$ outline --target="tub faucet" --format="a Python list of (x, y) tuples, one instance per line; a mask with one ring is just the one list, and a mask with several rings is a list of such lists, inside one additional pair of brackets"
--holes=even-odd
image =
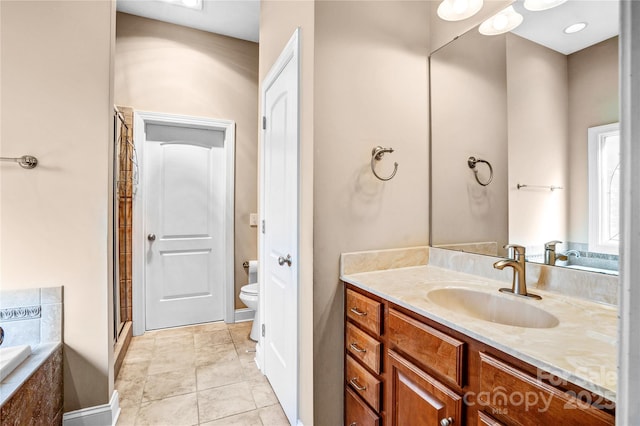
[(512, 284), (512, 288), (500, 288), (499, 291), (512, 294), (523, 297), (528, 297), (536, 299), (541, 299), (540, 296), (527, 292), (526, 285), (526, 274), (525, 251), (525, 247), (518, 245), (512, 245), (508, 244), (503, 247), (508, 250), (510, 256), (513, 255), (513, 258), (500, 260), (494, 263), (494, 268), (502, 270), (506, 267), (512, 267), (514, 272)]
[(562, 254), (558, 254), (556, 251), (556, 245), (562, 243), (562, 241), (554, 240), (548, 242), (544, 244), (545, 250), (545, 264), (553, 266), (557, 260), (564, 261), (568, 259), (566, 255)]
[(2, 327), (0, 327), (0, 346), (3, 342), (4, 338), (4, 331)]

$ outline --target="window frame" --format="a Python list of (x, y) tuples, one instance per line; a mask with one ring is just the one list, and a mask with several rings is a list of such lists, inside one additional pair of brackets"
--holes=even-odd
[(600, 143), (603, 139), (612, 135), (620, 136), (620, 124), (618, 122), (610, 124), (592, 127), (588, 128), (588, 209), (589, 213), (588, 246), (588, 250), (592, 252), (619, 255), (619, 242), (604, 241), (603, 234), (603, 229), (606, 224), (602, 224), (606, 219), (603, 214), (603, 191), (600, 166), (601, 160), (601, 156)]

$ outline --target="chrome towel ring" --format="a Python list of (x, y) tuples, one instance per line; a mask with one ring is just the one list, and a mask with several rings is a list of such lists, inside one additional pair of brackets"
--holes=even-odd
[[(485, 186), (489, 185), (492, 181), (493, 177), (493, 169), (491, 165), (488, 161), (471, 156), (468, 159), (468, 166), (473, 170), (476, 180), (480, 185)], [(476, 168), (477, 163), (485, 163), (489, 167), (490, 175), (487, 182), (483, 183), (478, 176), (478, 172)]]
[(373, 174), (380, 180), (384, 181), (388, 181), (392, 179), (396, 174), (398, 167), (398, 163), (394, 161), (394, 169), (391, 175), (385, 178), (378, 175), (375, 169), (375, 161), (380, 161), (385, 153), (392, 153), (394, 152), (393, 148), (384, 148), (380, 146), (376, 146), (378, 147), (373, 148), (372, 153), (371, 163), (370, 163)]

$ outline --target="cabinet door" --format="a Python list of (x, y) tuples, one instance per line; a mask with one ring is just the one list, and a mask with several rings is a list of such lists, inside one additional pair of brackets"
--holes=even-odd
[(390, 425), (403, 426), (409, 425), (414, 426), (431, 426), (440, 424), (441, 420), (450, 418), (454, 420), (451, 424), (461, 424), (462, 398), (443, 384), (392, 350), (389, 350), (387, 358), (390, 372), (389, 412)]
[(524, 426), (534, 426), (552, 424), (561, 424), (565, 426), (609, 426), (615, 423), (614, 417), (578, 399), (570, 393), (566, 393), (543, 382), (485, 353), (480, 353), (480, 391), (478, 395), (478, 403), (492, 410), (496, 417), (503, 417)]
[(380, 426), (380, 417), (368, 407), (351, 389), (347, 387), (345, 395), (345, 426)]

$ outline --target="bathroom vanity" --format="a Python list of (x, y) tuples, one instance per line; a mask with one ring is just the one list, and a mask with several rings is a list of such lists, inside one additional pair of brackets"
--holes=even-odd
[[(375, 265), (358, 272), (359, 267), (345, 266), (345, 254), (343, 260), (341, 278), (345, 284), (345, 425), (538, 425), (543, 424), (586, 425), (615, 424), (616, 355), (615, 348), (616, 307), (550, 292), (534, 287), (543, 300), (527, 300), (497, 292), (505, 283), (482, 275), (473, 275), (436, 266), (432, 262), (410, 261), (398, 250), (385, 261), (380, 259), (386, 255), (376, 251), (370, 258)], [(485, 259), (467, 254), (457, 254), (471, 257), (470, 261), (482, 271)], [(359, 253), (357, 263), (364, 266), (363, 253)], [(495, 316), (481, 318), (489, 312)]]

